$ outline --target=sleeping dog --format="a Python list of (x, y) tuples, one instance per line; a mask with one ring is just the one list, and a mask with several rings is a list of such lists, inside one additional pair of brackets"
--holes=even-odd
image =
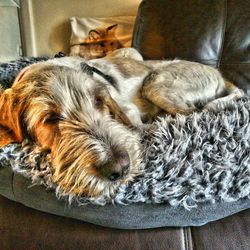
[(15, 142), (22, 142), (26, 137), (46, 150), (50, 151), (52, 156), (52, 167), (53, 179), (66, 194), (86, 195), (93, 197), (101, 194), (112, 195), (120, 184), (128, 182), (143, 171), (142, 150), (139, 133), (134, 128), (150, 122), (163, 113), (174, 115), (178, 113), (187, 115), (202, 107), (207, 110), (213, 110), (225, 105), (231, 100), (239, 98), (243, 95), (243, 91), (224, 79), (216, 69), (198, 63), (179, 60), (169, 61), (143, 61), (141, 56), (135, 49), (121, 49), (109, 57), (87, 61), (80, 58), (60, 58), (34, 64), (24, 69), (17, 77), (11, 89), (3, 91), (0, 98), (0, 146)]

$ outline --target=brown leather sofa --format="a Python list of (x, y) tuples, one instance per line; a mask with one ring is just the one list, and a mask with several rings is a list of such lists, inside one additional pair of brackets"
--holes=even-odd
[[(144, 0), (140, 6), (133, 38), (133, 44), (143, 55), (147, 59), (171, 59), (177, 57), (183, 59), (193, 60), (219, 67), (226, 77), (248, 91), (250, 84), (250, 0), (212, 0), (208, 1), (194, 0), (180, 0), (176, 1), (166, 0)], [(74, 220), (40, 212), (0, 197), (0, 249), (98, 249), (102, 250), (115, 249), (168, 249), (173, 250), (178, 249), (209, 249), (213, 250), (232, 249), (250, 249), (250, 212), (246, 210), (237, 214), (201, 227), (171, 228), (164, 228), (141, 230), (126, 230), (110, 229)]]

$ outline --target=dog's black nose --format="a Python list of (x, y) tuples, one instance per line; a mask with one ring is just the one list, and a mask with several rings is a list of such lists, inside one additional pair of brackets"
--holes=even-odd
[(123, 153), (118, 152), (120, 153), (115, 153), (111, 161), (110, 161), (105, 164), (100, 169), (101, 174), (107, 178), (112, 181), (115, 181), (121, 179), (129, 173), (130, 165), (130, 160), (129, 156), (127, 152), (121, 152)]
[(109, 180), (114, 181), (115, 181), (121, 178), (121, 177), (120, 173), (116, 172), (112, 173), (111, 173), (110, 177), (109, 175), (108, 178)]

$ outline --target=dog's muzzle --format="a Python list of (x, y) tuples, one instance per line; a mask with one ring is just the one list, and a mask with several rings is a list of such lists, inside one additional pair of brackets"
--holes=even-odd
[(130, 158), (127, 152), (115, 152), (106, 163), (99, 167), (98, 170), (102, 176), (103, 176), (111, 181), (115, 181), (121, 179), (127, 175), (128, 175), (130, 167)]

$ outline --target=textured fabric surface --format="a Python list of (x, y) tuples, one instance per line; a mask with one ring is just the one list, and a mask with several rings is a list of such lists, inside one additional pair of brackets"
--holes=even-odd
[(0, 63), (0, 87), (5, 88), (3, 89), (11, 87), (12, 84), (15, 77), (21, 69), (33, 63), (49, 59), (47, 58), (49, 57), (32, 57), (28, 58), (21, 58), (17, 60), (11, 61), (7, 63)]

